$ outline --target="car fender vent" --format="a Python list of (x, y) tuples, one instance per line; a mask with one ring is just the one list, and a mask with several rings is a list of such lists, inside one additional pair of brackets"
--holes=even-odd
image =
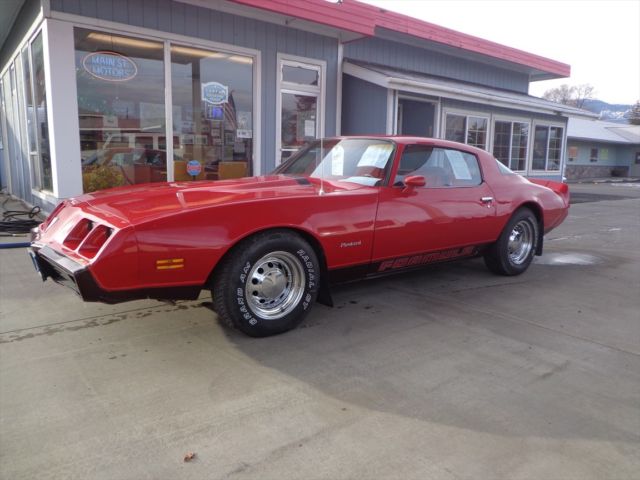
[(106, 242), (112, 233), (112, 229), (103, 225), (99, 225), (92, 229), (80, 246), (78, 250), (78, 253), (86, 258), (90, 259), (94, 258), (100, 249)]
[(64, 246), (72, 250), (77, 249), (80, 244), (87, 236), (91, 232), (94, 227), (93, 223), (90, 219), (83, 218), (75, 225), (71, 231), (67, 236), (63, 242)]

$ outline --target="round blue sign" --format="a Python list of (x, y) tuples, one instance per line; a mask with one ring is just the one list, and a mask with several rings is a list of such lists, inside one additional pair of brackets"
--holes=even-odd
[(119, 82), (120, 81), (127, 81), (133, 79), (137, 74), (138, 70), (136, 64), (129, 58), (118, 53), (106, 51), (98, 51), (86, 55), (83, 60), (83, 66), (86, 71), (93, 76), (102, 80)]
[(228, 87), (217, 82), (202, 83), (202, 99), (206, 102), (214, 105), (218, 105), (224, 103), (228, 101)]
[(202, 171), (202, 167), (200, 162), (196, 160), (191, 160), (186, 163), (186, 168), (188, 175), (195, 177), (199, 175)]

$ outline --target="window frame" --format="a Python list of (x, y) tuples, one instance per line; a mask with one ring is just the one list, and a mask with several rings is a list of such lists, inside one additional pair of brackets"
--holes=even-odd
[(164, 97), (165, 107), (165, 139), (166, 151), (165, 156), (167, 168), (167, 181), (175, 181), (175, 152), (174, 137), (180, 136), (173, 128), (173, 108), (174, 104), (173, 95), (173, 78), (172, 47), (190, 48), (217, 53), (229, 54), (233, 56), (252, 58), (252, 63), (252, 138), (252, 162), (246, 162), (252, 175), (261, 175), (260, 147), (261, 135), (259, 129), (261, 125), (260, 118), (261, 75), (259, 71), (261, 64), (260, 51), (241, 47), (228, 46), (211, 42), (197, 42), (182, 40), (175, 35), (167, 36), (164, 40), (150, 36), (143, 37), (135, 33), (114, 31), (107, 33), (125, 35), (130, 37), (162, 42), (164, 46), (164, 53), (163, 58), (165, 93)]
[(597, 163), (599, 159), (599, 152), (600, 154), (599, 148), (595, 147), (597, 148), (590, 148), (590, 150), (589, 161), (592, 163)]
[[(509, 165), (504, 165), (515, 173), (525, 174), (528, 171), (530, 156), (529, 151), (531, 143), (532, 131), (532, 123), (531, 119), (520, 117), (494, 115), (492, 118), (492, 123), (491, 150), (488, 152), (495, 157), (494, 151), (495, 143), (495, 139), (494, 137), (496, 128), (495, 127), (496, 122), (510, 123), (511, 127), (509, 141)], [(511, 166), (513, 146), (513, 127), (514, 123), (526, 124), (528, 129), (527, 142), (524, 165), (524, 169), (513, 170)]]
[[(470, 155), (475, 159), (479, 176), (479, 183), (464, 185), (457, 185), (425, 186), (419, 188), (428, 189), (443, 189), (466, 188), (477, 188), (485, 183), (484, 175), (481, 163), (477, 155), (471, 152), (445, 146), (416, 143), (412, 143), (404, 146), (398, 162), (398, 166), (395, 170), (392, 187), (397, 187), (396, 183), (398, 180), (398, 172), (402, 163), (402, 159), (408, 149), (412, 147), (417, 147), (436, 149), (442, 150), (446, 157), (446, 151), (453, 151), (461, 153), (463, 155)], [(403, 179), (409, 174), (405, 175), (402, 175)]]
[[(447, 116), (452, 115), (466, 118), (465, 119), (464, 124), (464, 142), (458, 142), (460, 143), (484, 150), (490, 153), (489, 148), (491, 144), (490, 138), (492, 134), (492, 115), (489, 113), (479, 112), (470, 110), (448, 109), (444, 109), (442, 117), (442, 126), (441, 130), (443, 140), (448, 140), (446, 137)], [(485, 144), (484, 147), (479, 147), (468, 143), (469, 125), (469, 117), (486, 120)]]
[[(527, 172), (539, 175), (555, 175), (562, 174), (563, 166), (566, 166), (565, 158), (566, 154), (567, 138), (567, 126), (554, 122), (536, 121), (534, 120), (530, 134), (532, 136), (532, 140), (528, 149), (529, 155), (528, 167)], [(547, 128), (547, 137), (545, 153), (545, 169), (535, 169), (533, 165), (534, 159), (535, 130), (539, 127)], [(556, 170), (548, 170), (549, 156), (549, 149), (551, 138), (550, 132), (551, 128), (558, 128), (562, 130), (559, 164), (559, 168)]]

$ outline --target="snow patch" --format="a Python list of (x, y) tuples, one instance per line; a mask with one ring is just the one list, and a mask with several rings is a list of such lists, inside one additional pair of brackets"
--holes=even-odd
[(554, 253), (546, 254), (541, 257), (535, 257), (535, 263), (545, 265), (579, 265), (584, 266), (602, 263), (602, 259), (593, 255), (580, 253), (566, 252), (564, 253)]

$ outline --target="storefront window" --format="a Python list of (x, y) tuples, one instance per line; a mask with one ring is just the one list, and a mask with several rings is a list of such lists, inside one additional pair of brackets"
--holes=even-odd
[(196, 179), (228, 179), (251, 175), (253, 144), (253, 57), (177, 45), (171, 45), (171, 54), (173, 132), (174, 136), (174, 176), (177, 181)]
[(50, 151), (49, 147), (48, 116), (46, 102), (46, 92), (42, 33), (39, 33), (31, 44), (32, 68), (35, 107), (36, 117), (35, 121), (37, 132), (37, 141), (39, 145), (39, 175), (37, 187), (43, 190), (52, 191), (53, 187)]
[(84, 191), (88, 192), (121, 185), (163, 181), (167, 180), (166, 124), (165, 120), (163, 43), (77, 28), (74, 33), (80, 140)]

